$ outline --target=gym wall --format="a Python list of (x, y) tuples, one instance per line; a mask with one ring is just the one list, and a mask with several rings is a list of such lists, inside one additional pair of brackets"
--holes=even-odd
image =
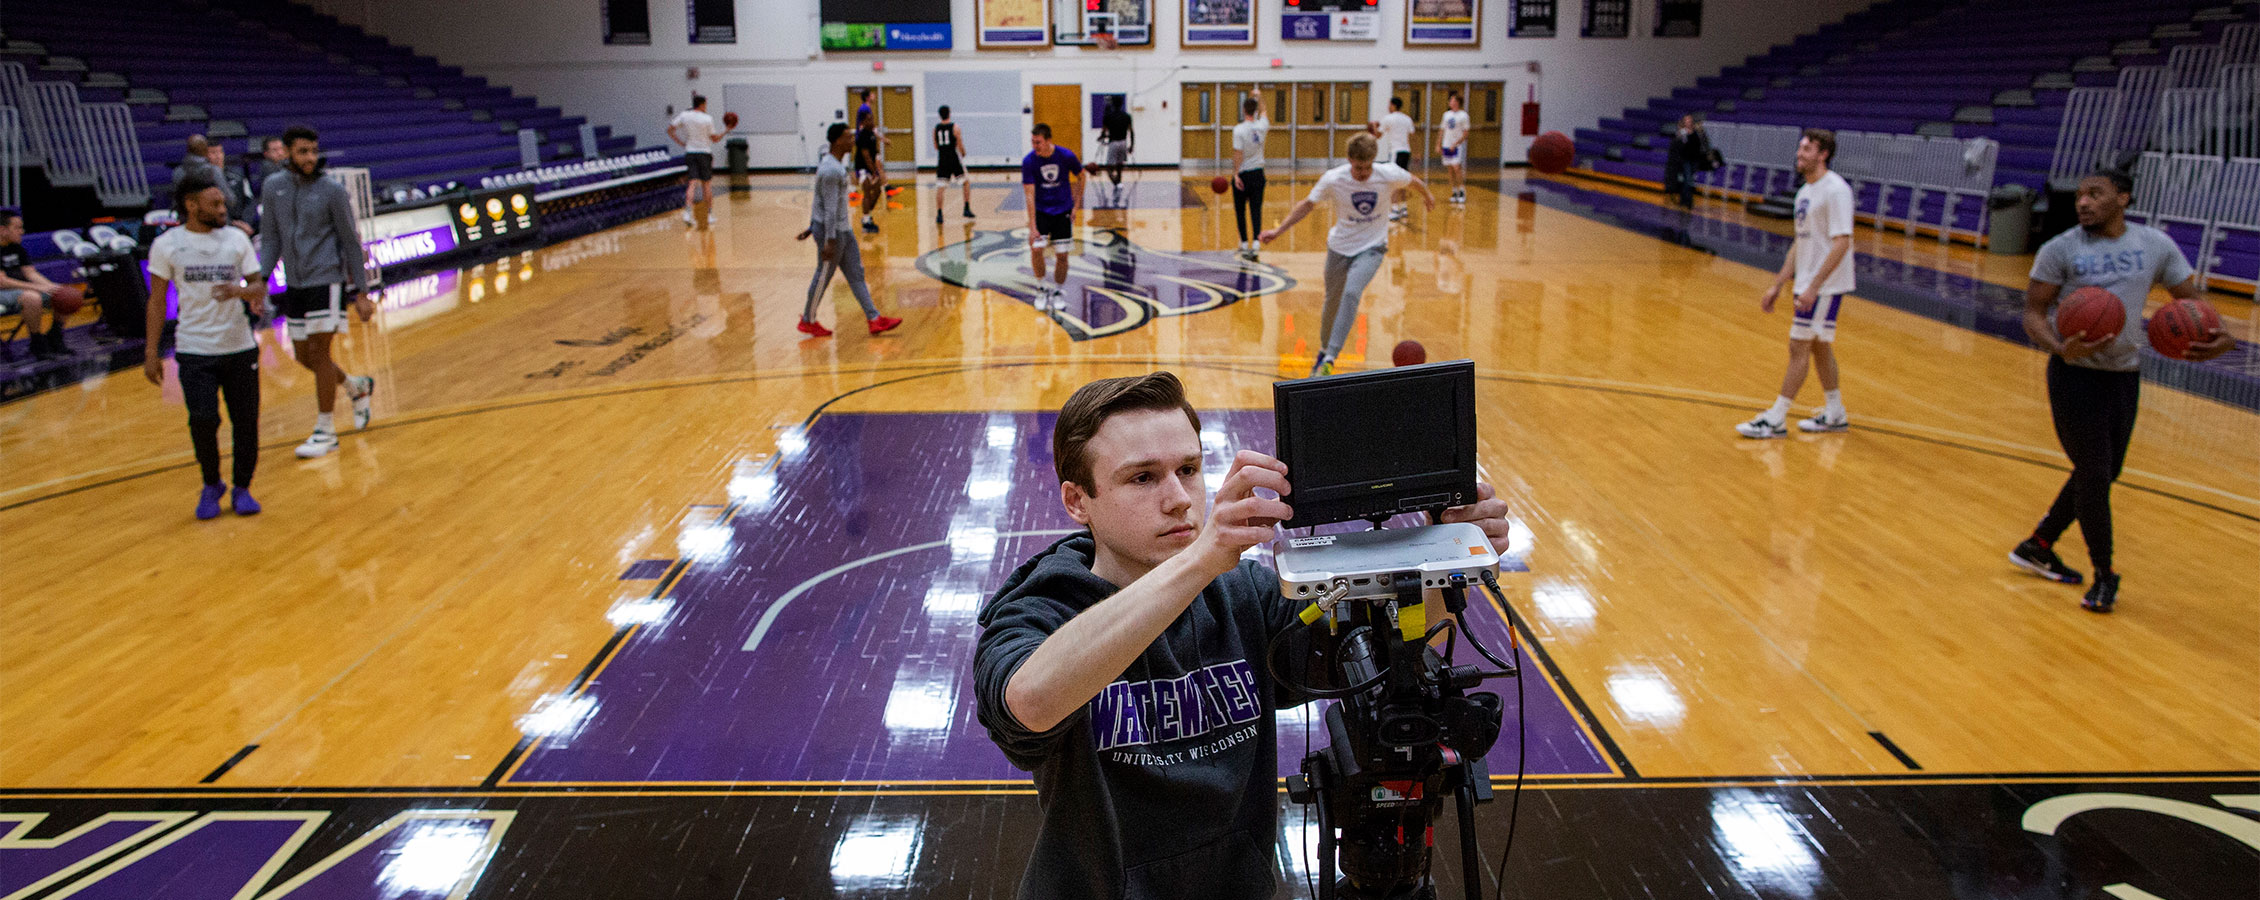
[[(950, 73), (1019, 73), (1019, 95), (1003, 108), (1026, 108), (1036, 84), (1081, 83), (1086, 93), (1127, 93), (1139, 135), (1138, 162), (1177, 162), (1182, 83), (1254, 81), (1371, 81), (1371, 119), (1384, 113), (1391, 83), (1418, 79), (1506, 82), (1507, 160), (1521, 160), (1529, 138), (1519, 136), (1519, 104), (1534, 92), (1542, 107), (1540, 129), (1570, 132), (1869, 5), (1865, 0), (1708, 0), (1698, 38), (1654, 38), (1648, 32), (1657, 0), (1634, 0), (1632, 37), (1617, 39), (1578, 38), (1581, 0), (1560, 0), (1560, 37), (1508, 39), (1509, 0), (1482, 0), (1481, 45), (1469, 48), (1406, 47), (1403, 38), (1407, 0), (1382, 0), (1380, 40), (1369, 42), (1282, 41), (1279, 0), (1257, 0), (1255, 48), (1180, 48), (1178, 0), (1154, 0), (1154, 45), (1108, 52), (1066, 45), (1037, 50), (976, 50), (975, 0), (953, 0), (951, 51), (824, 52), (818, 46), (818, 0), (737, 0), (737, 44), (690, 44), (681, 4), (650, 3), (651, 44), (642, 46), (605, 45), (598, 0), (491, 0), (469, 7), (453, 0), (304, 0), (312, 6), (399, 43), (653, 144), (666, 144), (667, 108), (683, 108), (693, 90), (708, 95), (717, 113), (731, 86), (793, 86), (798, 134), (777, 125), (746, 135), (756, 167), (804, 167), (818, 153), (822, 127), (845, 114), (844, 93), (850, 85), (911, 85), (917, 93), (919, 160), (931, 164), (927, 133), (936, 104), (928, 86), (950, 81)], [(994, 165), (1025, 151), (1025, 117), (1011, 149), (985, 146), (968, 134), (979, 164)], [(982, 123), (991, 134), (1003, 123)]]

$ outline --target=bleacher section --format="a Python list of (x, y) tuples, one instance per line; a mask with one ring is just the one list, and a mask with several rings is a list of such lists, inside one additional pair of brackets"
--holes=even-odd
[(1601, 174), (1661, 183), (1669, 136), (1681, 114), (1696, 113), (1712, 121), (1987, 139), (1999, 142), (1996, 182), (2043, 190), (2067, 94), (2072, 87), (2113, 85), (2121, 67), (2162, 64), (2177, 46), (2217, 42), (2227, 24), (2251, 20), (2255, 6), (2247, 0), (2225, 5), (2222, 0), (2078, 0), (2033, 4), (2019, 0), (1889, 0), (1633, 109), (1576, 133), (1579, 167)]
[[(22, 62), (34, 81), (70, 81), (86, 103), (125, 103), (131, 108), (143, 165), (159, 202), (189, 135), (200, 133), (223, 141), (231, 154), (244, 152), (249, 142), (303, 122), (317, 127), (332, 163), (367, 168), (377, 184), (476, 183), (480, 177), (521, 167), (518, 129), (535, 129), (543, 162), (580, 159), (582, 120), (300, 6), (278, 0), (79, 0), (71, 3), (10, 3), (0, 8), (0, 28), (7, 41), (0, 59)], [(595, 128), (600, 157), (633, 152), (634, 140)]]

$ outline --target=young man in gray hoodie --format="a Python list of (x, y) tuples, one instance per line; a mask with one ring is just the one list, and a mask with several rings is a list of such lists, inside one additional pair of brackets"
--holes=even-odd
[[(1272, 522), (1292, 518), (1290, 474), (1279, 459), (1240, 449), (1208, 508), (1198, 417), (1173, 374), (1160, 372), (1091, 382), (1074, 393), (1059, 414), (1052, 441), (1064, 507), (1087, 530), (1058, 541), (1019, 568), (985, 606), (974, 662), (978, 717), (1012, 764), (1033, 773), (1042, 813), (1037, 835), (1017, 896), (1026, 900), (1271, 897), (1276, 883), (1277, 786), (1276, 711), (1309, 702), (1309, 696), (1270, 679), (1263, 655), (1272, 637), (1299, 619), (1273, 571), (1240, 555), (1274, 538)], [(1507, 544), (1506, 504), (1480, 483), (1477, 504), (1445, 511), (1442, 522), (1475, 522), (1502, 552)]]
[(279, 263), (284, 269), (288, 288), (277, 297), (298, 362), (314, 374), (318, 416), (311, 436), (294, 451), (299, 458), (315, 458), (333, 452), (339, 445), (332, 417), (338, 385), (346, 385), (357, 430), (368, 427), (372, 414), (373, 377), (348, 375), (332, 358), (332, 339), (348, 330), (345, 308), (349, 303), (364, 323), (374, 315), (377, 306), (369, 296), (362, 246), (350, 197), (342, 184), (323, 175), (318, 134), (307, 126), (292, 126), (283, 136), (288, 166), (267, 179), (261, 194), (260, 253), (263, 277), (270, 278)]

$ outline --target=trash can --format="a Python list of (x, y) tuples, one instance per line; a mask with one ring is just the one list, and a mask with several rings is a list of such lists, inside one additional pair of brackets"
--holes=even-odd
[(749, 162), (748, 142), (744, 138), (733, 137), (726, 140), (726, 166), (729, 176), (729, 188), (734, 191), (749, 190), (748, 176)]
[(1988, 194), (1989, 224), (1987, 231), (1988, 251), (1995, 254), (2016, 255), (2028, 252), (2035, 194), (2023, 185), (2010, 184), (1996, 187)]

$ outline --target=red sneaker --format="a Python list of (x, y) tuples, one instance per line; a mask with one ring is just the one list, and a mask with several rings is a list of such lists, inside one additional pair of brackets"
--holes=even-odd
[(814, 337), (827, 337), (833, 335), (832, 331), (815, 322), (804, 320), (798, 323), (798, 330)]
[(869, 320), (869, 333), (875, 335), (880, 334), (891, 330), (899, 326), (902, 322), (901, 318), (883, 316)]

